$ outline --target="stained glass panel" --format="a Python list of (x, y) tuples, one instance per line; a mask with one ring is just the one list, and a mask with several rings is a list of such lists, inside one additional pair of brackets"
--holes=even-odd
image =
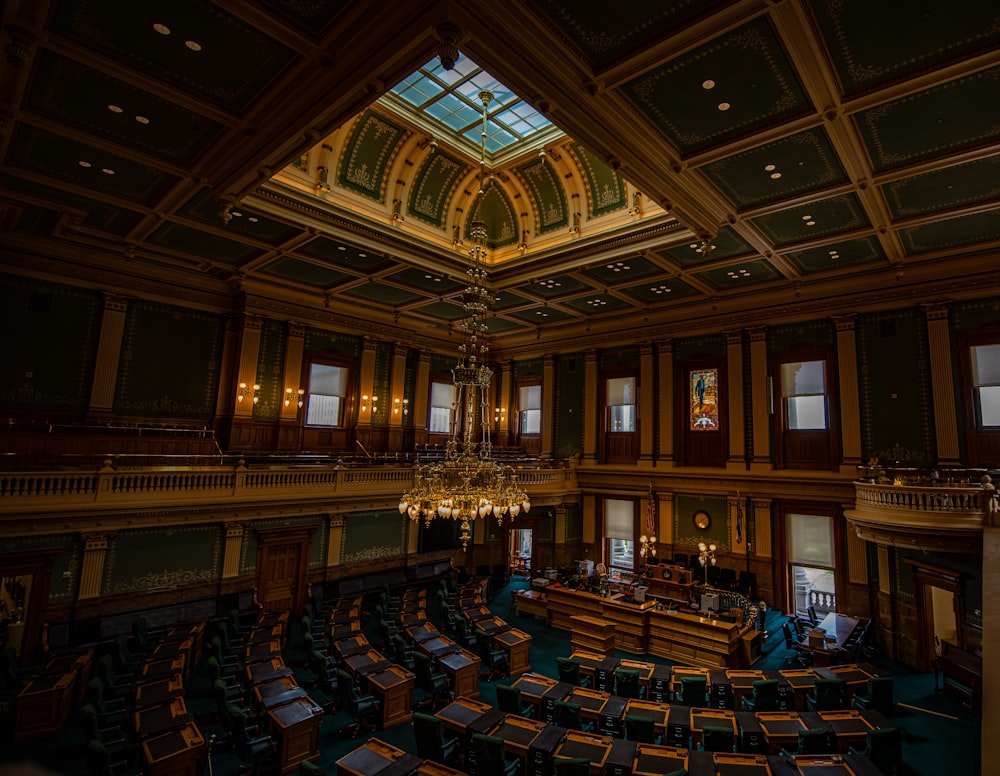
[(719, 429), (718, 384), (718, 370), (714, 369), (690, 370), (689, 375), (690, 403), (689, 416), (690, 431), (713, 431)]

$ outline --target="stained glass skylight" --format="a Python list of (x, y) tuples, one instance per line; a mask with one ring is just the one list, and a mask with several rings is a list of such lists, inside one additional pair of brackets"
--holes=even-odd
[(436, 57), (393, 88), (391, 92), (444, 127), (479, 147), (482, 134), (482, 103), (478, 94), (485, 89), (493, 93), (493, 99), (488, 108), (486, 153), (495, 153), (552, 126), (551, 122), (510, 90), (464, 55), (459, 55), (453, 70), (445, 70)]

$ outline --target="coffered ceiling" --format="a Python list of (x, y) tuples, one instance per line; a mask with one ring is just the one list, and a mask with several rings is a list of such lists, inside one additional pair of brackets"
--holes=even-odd
[[(997, 293), (1000, 271), (1000, 6), (976, 0), (898, 4), (840, 0), (638, 2), (614, 6), (553, 0), (307, 3), (275, 0), (42, 0), (4, 4), (0, 71), (0, 261), (6, 271), (235, 312), (249, 311), (306, 322), (331, 322), (431, 346), (444, 344), (459, 316), (470, 218), (481, 215), (490, 227), (494, 352), (569, 349), (636, 336), (664, 337), (906, 303)], [(490, 159), (491, 182), (480, 202), (477, 155), (387, 93), (420, 67), (440, 67), (440, 54), (477, 64), (554, 125)]]

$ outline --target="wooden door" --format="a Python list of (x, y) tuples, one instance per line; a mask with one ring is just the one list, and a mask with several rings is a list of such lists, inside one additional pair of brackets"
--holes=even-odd
[(310, 554), (311, 529), (307, 528), (263, 530), (259, 531), (257, 574), (258, 599), (266, 612), (292, 611), (296, 613), (302, 610), (307, 598), (307, 573)]

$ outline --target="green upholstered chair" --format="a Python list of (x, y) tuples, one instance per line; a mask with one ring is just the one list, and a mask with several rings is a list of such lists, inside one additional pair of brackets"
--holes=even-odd
[(582, 676), (580, 672), (580, 665), (578, 661), (572, 658), (566, 657), (557, 657), (557, 667), (560, 681), (578, 686), (585, 687), (589, 686), (589, 679)]
[(831, 741), (832, 737), (831, 733), (826, 727), (800, 730), (797, 736), (797, 750), (783, 750), (779, 753), (783, 756), (826, 754), (836, 752), (836, 745)]
[(751, 697), (742, 699), (742, 710), (747, 711), (778, 711), (780, 704), (778, 679), (759, 679), (752, 683), (753, 691)]
[(553, 765), (554, 776), (589, 776), (590, 773), (591, 761), (586, 758), (555, 757), (552, 761)]
[(621, 697), (630, 698), (640, 698), (641, 688), (639, 671), (635, 669), (617, 668), (615, 671), (615, 694)]
[(674, 700), (682, 705), (704, 708), (708, 706), (708, 693), (707, 678), (703, 676), (683, 676), (681, 679), (681, 687), (680, 696)]
[(713, 726), (708, 725), (702, 728), (701, 750), (709, 752), (731, 752), (735, 751), (735, 732), (731, 727)]
[(868, 731), (864, 748), (850, 747), (849, 752), (853, 754), (861, 754), (868, 758), (875, 767), (879, 769), (884, 776), (897, 776), (901, 770), (901, 737), (899, 729), (894, 727), (879, 728)]
[(872, 709), (888, 716), (892, 715), (894, 709), (893, 688), (893, 678), (888, 676), (869, 677), (866, 693), (855, 695), (852, 701), (853, 708), (860, 710)]
[(429, 759), (442, 764), (451, 765), (457, 759), (458, 751), (458, 741), (454, 738), (446, 738), (443, 733), (441, 720), (435, 716), (418, 711), (414, 711), (412, 719), (412, 724), (416, 742), (417, 753), (421, 758)]
[(818, 711), (841, 710), (847, 708), (846, 684), (841, 680), (816, 678), (812, 693), (806, 696), (806, 703), (808, 711)]
[(656, 733), (655, 722), (653, 718), (637, 714), (626, 714), (624, 719), (625, 733), (626, 740), (642, 743), (657, 744), (659, 738)]
[(581, 708), (580, 704), (564, 701), (556, 701), (554, 710), (555, 712), (554, 718), (555, 724), (568, 729), (586, 732), (591, 732), (593, 728), (593, 723), (582, 720)]

